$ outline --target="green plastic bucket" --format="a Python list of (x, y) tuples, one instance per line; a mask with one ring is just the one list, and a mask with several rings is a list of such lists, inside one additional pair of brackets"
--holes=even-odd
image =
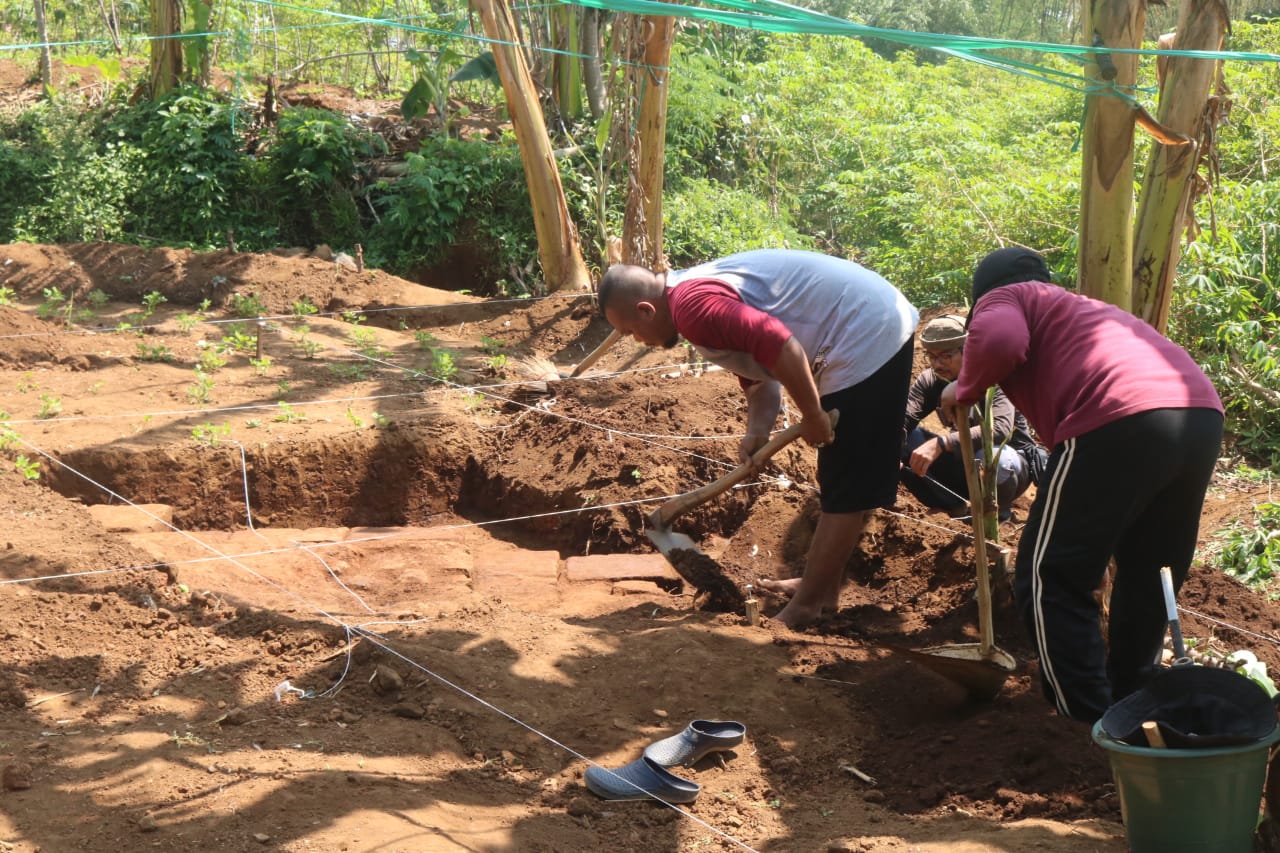
[(1107, 751), (1120, 800), (1130, 852), (1135, 853), (1252, 853), (1271, 745), (1280, 740), (1280, 727), (1263, 739), (1246, 744), (1202, 749), (1162, 749), (1134, 746), (1118, 741), (1104, 731), (1100, 720), (1092, 729), (1093, 740)]

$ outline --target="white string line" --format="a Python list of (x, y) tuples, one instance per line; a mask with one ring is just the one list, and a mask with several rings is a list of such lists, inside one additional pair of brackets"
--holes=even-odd
[[(254, 524), (249, 491), (246, 454), (243, 445), (238, 441), (230, 440), (238, 448), (242, 472), (242, 477), (245, 511), (248, 529), (255, 535), (264, 540), (270, 542), (256, 528)], [(370, 613), (376, 612), (359, 595), (349, 588), (323, 558), (308, 549), (306, 545), (302, 543), (294, 542), (295, 547), (305, 552), (321, 564), (336, 583)]]
[[(527, 304), (548, 299), (577, 299), (591, 297), (586, 293), (575, 293), (500, 299), (486, 299), (473, 302), (451, 302), (389, 307), (322, 312), (318, 311), (305, 314), (298, 313), (215, 319), (197, 316), (197, 323), (201, 325), (214, 325), (263, 322), (274, 320), (299, 320), (305, 322), (308, 317), (342, 317), (346, 315), (367, 314), (401, 311), (430, 310), (428, 309), (498, 305), (514, 302)], [(0, 340), (39, 337), (62, 336), (86, 336), (119, 332), (132, 332), (161, 328), (176, 317), (156, 323), (126, 326), (102, 327), (87, 327), (74, 324), (68, 327), (40, 332), (17, 333), (0, 335)]]
[(1201, 613), (1179, 604), (1178, 609), (1204, 621), (1224, 627), (1244, 635), (1268, 642), (1280, 647), (1280, 640), (1274, 637), (1266, 636)]
[(626, 784), (678, 813), (687, 817), (742, 849), (759, 853), (746, 844), (703, 820), (620, 776), (547, 734), (533, 727), (467, 690), (375, 639), (374, 643), (385, 651), (440, 682), (554, 745), (564, 750), (575, 757), (610, 773), (613, 778)]
[(520, 719), (405, 655), (385, 642), (374, 632), (365, 630), (359, 625), (352, 625), (290, 589), (252, 569), (231, 555), (224, 554), (214, 547), (122, 496), (78, 470), (58, 460), (40, 448), (19, 437), (18, 442), (118, 500), (129, 505), (198, 545), (226, 560), (249, 575), (293, 599), (305, 608), (343, 628), (349, 635), (353, 632), (360, 634), (390, 654), (470, 699), (579, 759), (608, 772), (647, 796), (687, 817), (739, 847), (754, 853), (759, 853), (739, 840), (671, 803), (615, 774), (566, 744)]

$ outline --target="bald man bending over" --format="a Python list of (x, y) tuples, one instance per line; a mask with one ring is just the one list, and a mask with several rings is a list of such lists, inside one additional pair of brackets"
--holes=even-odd
[[(887, 280), (852, 262), (812, 252), (769, 249), (743, 252), (685, 270), (657, 273), (635, 265), (613, 265), (604, 275), (597, 295), (604, 318), (617, 330), (649, 346), (674, 347), (682, 335), (704, 358), (736, 374), (748, 400), (746, 433), (738, 448), (743, 461), (767, 441), (781, 407), (781, 388), (785, 388), (802, 417), (802, 437), (818, 450), (818, 477), (822, 510), (801, 578), (761, 581), (762, 587), (792, 598), (774, 618), (795, 629), (836, 610), (845, 567), (857, 546), (870, 509), (892, 504), (896, 496), (906, 397), (911, 375), (916, 309)], [(833, 431), (825, 411), (838, 409), (842, 416)]]

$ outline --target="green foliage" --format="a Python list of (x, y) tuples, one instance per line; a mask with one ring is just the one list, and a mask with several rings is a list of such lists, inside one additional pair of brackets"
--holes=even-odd
[(429, 371), (431, 376), (439, 382), (450, 383), (455, 377), (457, 373), (457, 368), (453, 354), (449, 351), (444, 349), (437, 349), (432, 352), (432, 363)]
[(262, 316), (267, 313), (267, 308), (264, 302), (255, 294), (237, 294), (232, 295), (230, 302), (230, 309), (237, 317), (249, 319)]
[(282, 400), (277, 403), (278, 414), (271, 419), (276, 422), (292, 423), (305, 420), (306, 415), (298, 411), (290, 404)]
[(386, 359), (390, 357), (391, 353), (377, 342), (377, 334), (373, 329), (366, 327), (355, 327), (346, 337), (354, 350), (369, 358), (380, 359)]
[(1218, 564), (1224, 572), (1239, 579), (1243, 583), (1256, 586), (1267, 585), (1280, 571), (1280, 503), (1264, 502), (1254, 507), (1254, 517), (1251, 521), (1237, 520), (1214, 535), (1223, 542), (1218, 555)]
[(153, 291), (144, 295), (142, 299), (143, 309), (141, 316), (142, 321), (149, 320), (159, 306), (167, 301), (166, 297), (158, 291)]
[(41, 405), (37, 417), (41, 419), (50, 419), (55, 417), (62, 412), (61, 398), (50, 394), (41, 394), (39, 398), (41, 402)]
[(366, 244), (366, 260), (397, 273), (439, 263), (454, 244), (474, 243), (488, 267), (480, 271), (489, 281), (505, 275), (510, 265), (522, 266), (525, 259), (538, 253), (520, 154), (513, 146), (447, 139), (428, 139), (419, 153), (406, 155), (406, 173), (394, 182), (379, 182), (375, 202), (381, 212)]
[(301, 325), (296, 330), (297, 339), (296, 337), (295, 345), (302, 354), (304, 358), (311, 359), (324, 349), (324, 345), (310, 337), (310, 328), (305, 325)]
[(345, 363), (335, 362), (327, 365), (327, 369), (332, 375), (345, 382), (358, 382), (367, 380), (372, 371), (372, 365), (363, 362), (359, 363)]
[(142, 233), (202, 246), (222, 245), (228, 227), (243, 237), (255, 231), (250, 222), (259, 214), (257, 206), (250, 203), (252, 175), (239, 132), (248, 125), (241, 106), (212, 90), (183, 85), (156, 102), (141, 102), (120, 112), (109, 121), (106, 129), (122, 141), (146, 152), (139, 179), (132, 181), (134, 226)]
[(189, 403), (204, 404), (210, 401), (213, 388), (215, 384), (209, 374), (197, 366), (194, 370), (195, 382), (187, 388), (187, 396)]
[(138, 358), (143, 361), (154, 362), (170, 362), (173, 358), (173, 353), (167, 346), (161, 345), (152, 346), (139, 342), (137, 345), (137, 350)]
[(797, 232), (784, 218), (771, 212), (766, 202), (746, 192), (702, 179), (686, 181), (679, 189), (674, 190), (664, 204), (664, 235), (666, 251), (674, 266), (684, 266), (711, 258), (749, 249), (771, 247), (812, 248), (811, 241)]
[[(48, 242), (71, 242), (125, 238), (131, 191), (140, 176), (145, 156), (135, 145), (123, 140), (112, 140), (100, 145), (95, 139), (96, 116), (58, 98), (29, 112), (8, 132), (18, 138), (4, 144), (4, 154), (0, 155), (0, 187), (5, 188), (5, 213), (0, 215), (0, 223), (11, 217), (11, 239)], [(24, 178), (31, 181), (29, 187), (17, 185)]]
[(193, 440), (207, 446), (216, 446), (223, 438), (229, 438), (231, 434), (231, 426), (225, 423), (216, 425), (206, 422), (194, 428), (191, 433)]
[(49, 319), (62, 311), (62, 305), (66, 301), (66, 297), (58, 287), (51, 286), (42, 289), (43, 302), (36, 309), (37, 316), (43, 319)]
[(267, 184), (275, 188), (267, 200), (275, 203), (281, 238), (286, 242), (302, 245), (325, 243), (349, 245), (360, 240), (361, 224), (358, 205), (361, 164), (386, 150), (382, 138), (354, 127), (346, 116), (323, 109), (300, 107), (284, 111), (267, 147), (264, 166)]
[(1213, 381), (1227, 409), (1230, 430), (1241, 448), (1272, 467), (1280, 462), (1280, 435), (1275, 422), (1280, 413), (1280, 368), (1276, 356), (1280, 342), (1280, 281), (1275, 275), (1280, 255), (1275, 247), (1280, 239), (1280, 225), (1273, 214), (1280, 204), (1280, 183), (1256, 183), (1223, 187), (1215, 201), (1220, 215), (1237, 226), (1203, 233), (1185, 251), (1181, 268), (1185, 273), (1175, 291), (1170, 314), (1170, 335), (1187, 347)]
[(40, 476), (40, 465), (39, 461), (29, 459), (26, 455), (18, 454), (15, 459), (15, 468), (26, 480), (31, 481), (38, 480)]

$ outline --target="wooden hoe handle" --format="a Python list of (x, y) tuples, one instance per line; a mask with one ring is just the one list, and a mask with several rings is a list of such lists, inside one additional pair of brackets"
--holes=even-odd
[[(778, 451), (799, 437), (802, 431), (803, 422), (798, 422), (774, 435), (768, 442), (753, 453), (751, 461), (740, 465), (731, 472), (717, 480), (669, 500), (648, 516), (649, 526), (665, 530), (674, 518), (726, 491), (745, 479), (757, 468), (762, 465)], [(828, 412), (833, 430), (838, 423), (839, 411), (833, 410)]]
[(613, 329), (603, 342), (587, 355), (569, 374), (569, 378), (576, 378), (597, 361), (622, 337), (622, 333), (617, 329)]

